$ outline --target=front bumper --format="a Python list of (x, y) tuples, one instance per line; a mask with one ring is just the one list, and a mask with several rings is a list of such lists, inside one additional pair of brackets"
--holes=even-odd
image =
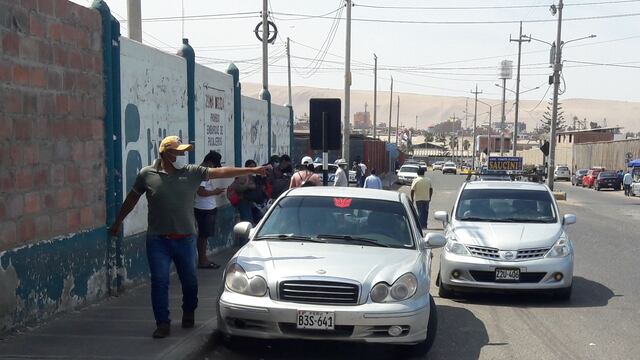
[[(443, 251), (441, 256), (440, 281), (447, 286), (464, 290), (480, 289), (497, 290), (550, 290), (571, 287), (573, 274), (573, 255), (562, 258), (545, 258), (523, 261), (498, 261), (469, 256), (462, 256)], [(520, 268), (520, 282), (496, 282), (493, 278), (496, 268)], [(562, 273), (563, 277), (559, 282), (554, 279), (555, 273)], [(452, 274), (456, 269), (459, 273), (458, 278), (454, 278)]]
[[(415, 344), (426, 340), (430, 307), (428, 295), (416, 296), (408, 301), (390, 304), (370, 303), (359, 305), (324, 305), (287, 302), (273, 300), (268, 295), (264, 297), (254, 297), (235, 293), (225, 290), (219, 299), (219, 310), (218, 327), (224, 333), (231, 335), (267, 339), (296, 339), (353, 341), (395, 344)], [(305, 311), (330, 312), (335, 313), (335, 330), (305, 330), (296, 328), (298, 310)], [(403, 330), (401, 335), (394, 337), (388, 334), (388, 328), (395, 325), (401, 326)]]

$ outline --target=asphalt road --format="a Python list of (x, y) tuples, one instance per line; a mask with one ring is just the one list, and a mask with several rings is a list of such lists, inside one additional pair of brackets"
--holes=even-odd
[[(577, 214), (578, 222), (567, 230), (574, 244), (576, 258), (573, 296), (569, 302), (558, 302), (545, 295), (471, 295), (455, 300), (440, 299), (434, 283), (431, 292), (437, 304), (439, 321), (437, 339), (427, 359), (640, 359), (640, 343), (637, 339), (640, 332), (640, 276), (638, 272), (640, 232), (640, 198), (625, 198), (622, 192), (602, 191), (574, 188), (568, 183), (556, 183), (556, 191), (567, 191), (567, 201), (560, 201), (561, 212)], [(206, 359), (399, 359), (393, 347), (329, 342), (275, 341), (251, 341), (240, 349), (231, 350), (218, 343)], [(433, 212), (437, 210), (451, 210), (455, 196), (465, 177), (429, 172), (435, 193), (430, 209), (429, 228), (432, 232), (442, 230), (441, 225), (433, 220)], [(434, 279), (438, 269), (437, 255), (433, 265)], [(407, 191), (405, 186), (398, 191)]]

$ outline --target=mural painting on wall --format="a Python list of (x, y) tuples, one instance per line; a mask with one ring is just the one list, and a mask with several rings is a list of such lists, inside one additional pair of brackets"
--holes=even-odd
[(259, 120), (253, 120), (247, 119), (246, 115), (243, 111), (243, 127), (248, 127), (247, 131), (243, 131), (243, 162), (249, 159), (254, 160), (259, 164), (267, 162), (265, 149), (267, 145), (262, 141), (264, 136), (261, 136), (265, 131), (266, 126)]
[(205, 84), (203, 87), (205, 100), (204, 125), (205, 143), (208, 149), (207, 150), (213, 150), (219, 152), (222, 156), (222, 164), (225, 165), (227, 160), (225, 137), (226, 133), (225, 124), (226, 120), (225, 103), (225, 95), (224, 91), (210, 87)]
[(289, 108), (285, 107), (282, 107), (275, 105), (272, 108), (272, 149), (271, 153), (279, 155), (290, 153), (290, 140)]

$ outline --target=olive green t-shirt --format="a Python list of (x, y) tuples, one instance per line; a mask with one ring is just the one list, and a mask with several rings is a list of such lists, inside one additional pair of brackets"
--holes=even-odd
[(183, 235), (197, 234), (193, 210), (195, 195), (201, 182), (208, 179), (207, 167), (190, 164), (170, 175), (160, 167), (160, 160), (156, 160), (153, 165), (142, 167), (131, 190), (140, 195), (145, 194), (148, 202), (148, 234), (155, 235), (179, 234)]

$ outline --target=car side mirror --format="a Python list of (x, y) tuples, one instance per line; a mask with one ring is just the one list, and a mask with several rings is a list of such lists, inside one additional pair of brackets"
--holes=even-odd
[(565, 214), (563, 218), (563, 225), (568, 225), (575, 224), (577, 219), (575, 214)]
[(425, 248), (429, 249), (443, 247), (446, 243), (447, 241), (444, 235), (437, 233), (429, 233), (424, 237), (424, 241), (423, 243)]
[(240, 222), (235, 225), (233, 229), (234, 235), (244, 240), (249, 238), (251, 230), (252, 230), (253, 226), (251, 222)]
[(434, 217), (435, 219), (441, 221), (445, 226), (448, 222), (448, 215), (447, 211), (437, 211), (434, 213)]

